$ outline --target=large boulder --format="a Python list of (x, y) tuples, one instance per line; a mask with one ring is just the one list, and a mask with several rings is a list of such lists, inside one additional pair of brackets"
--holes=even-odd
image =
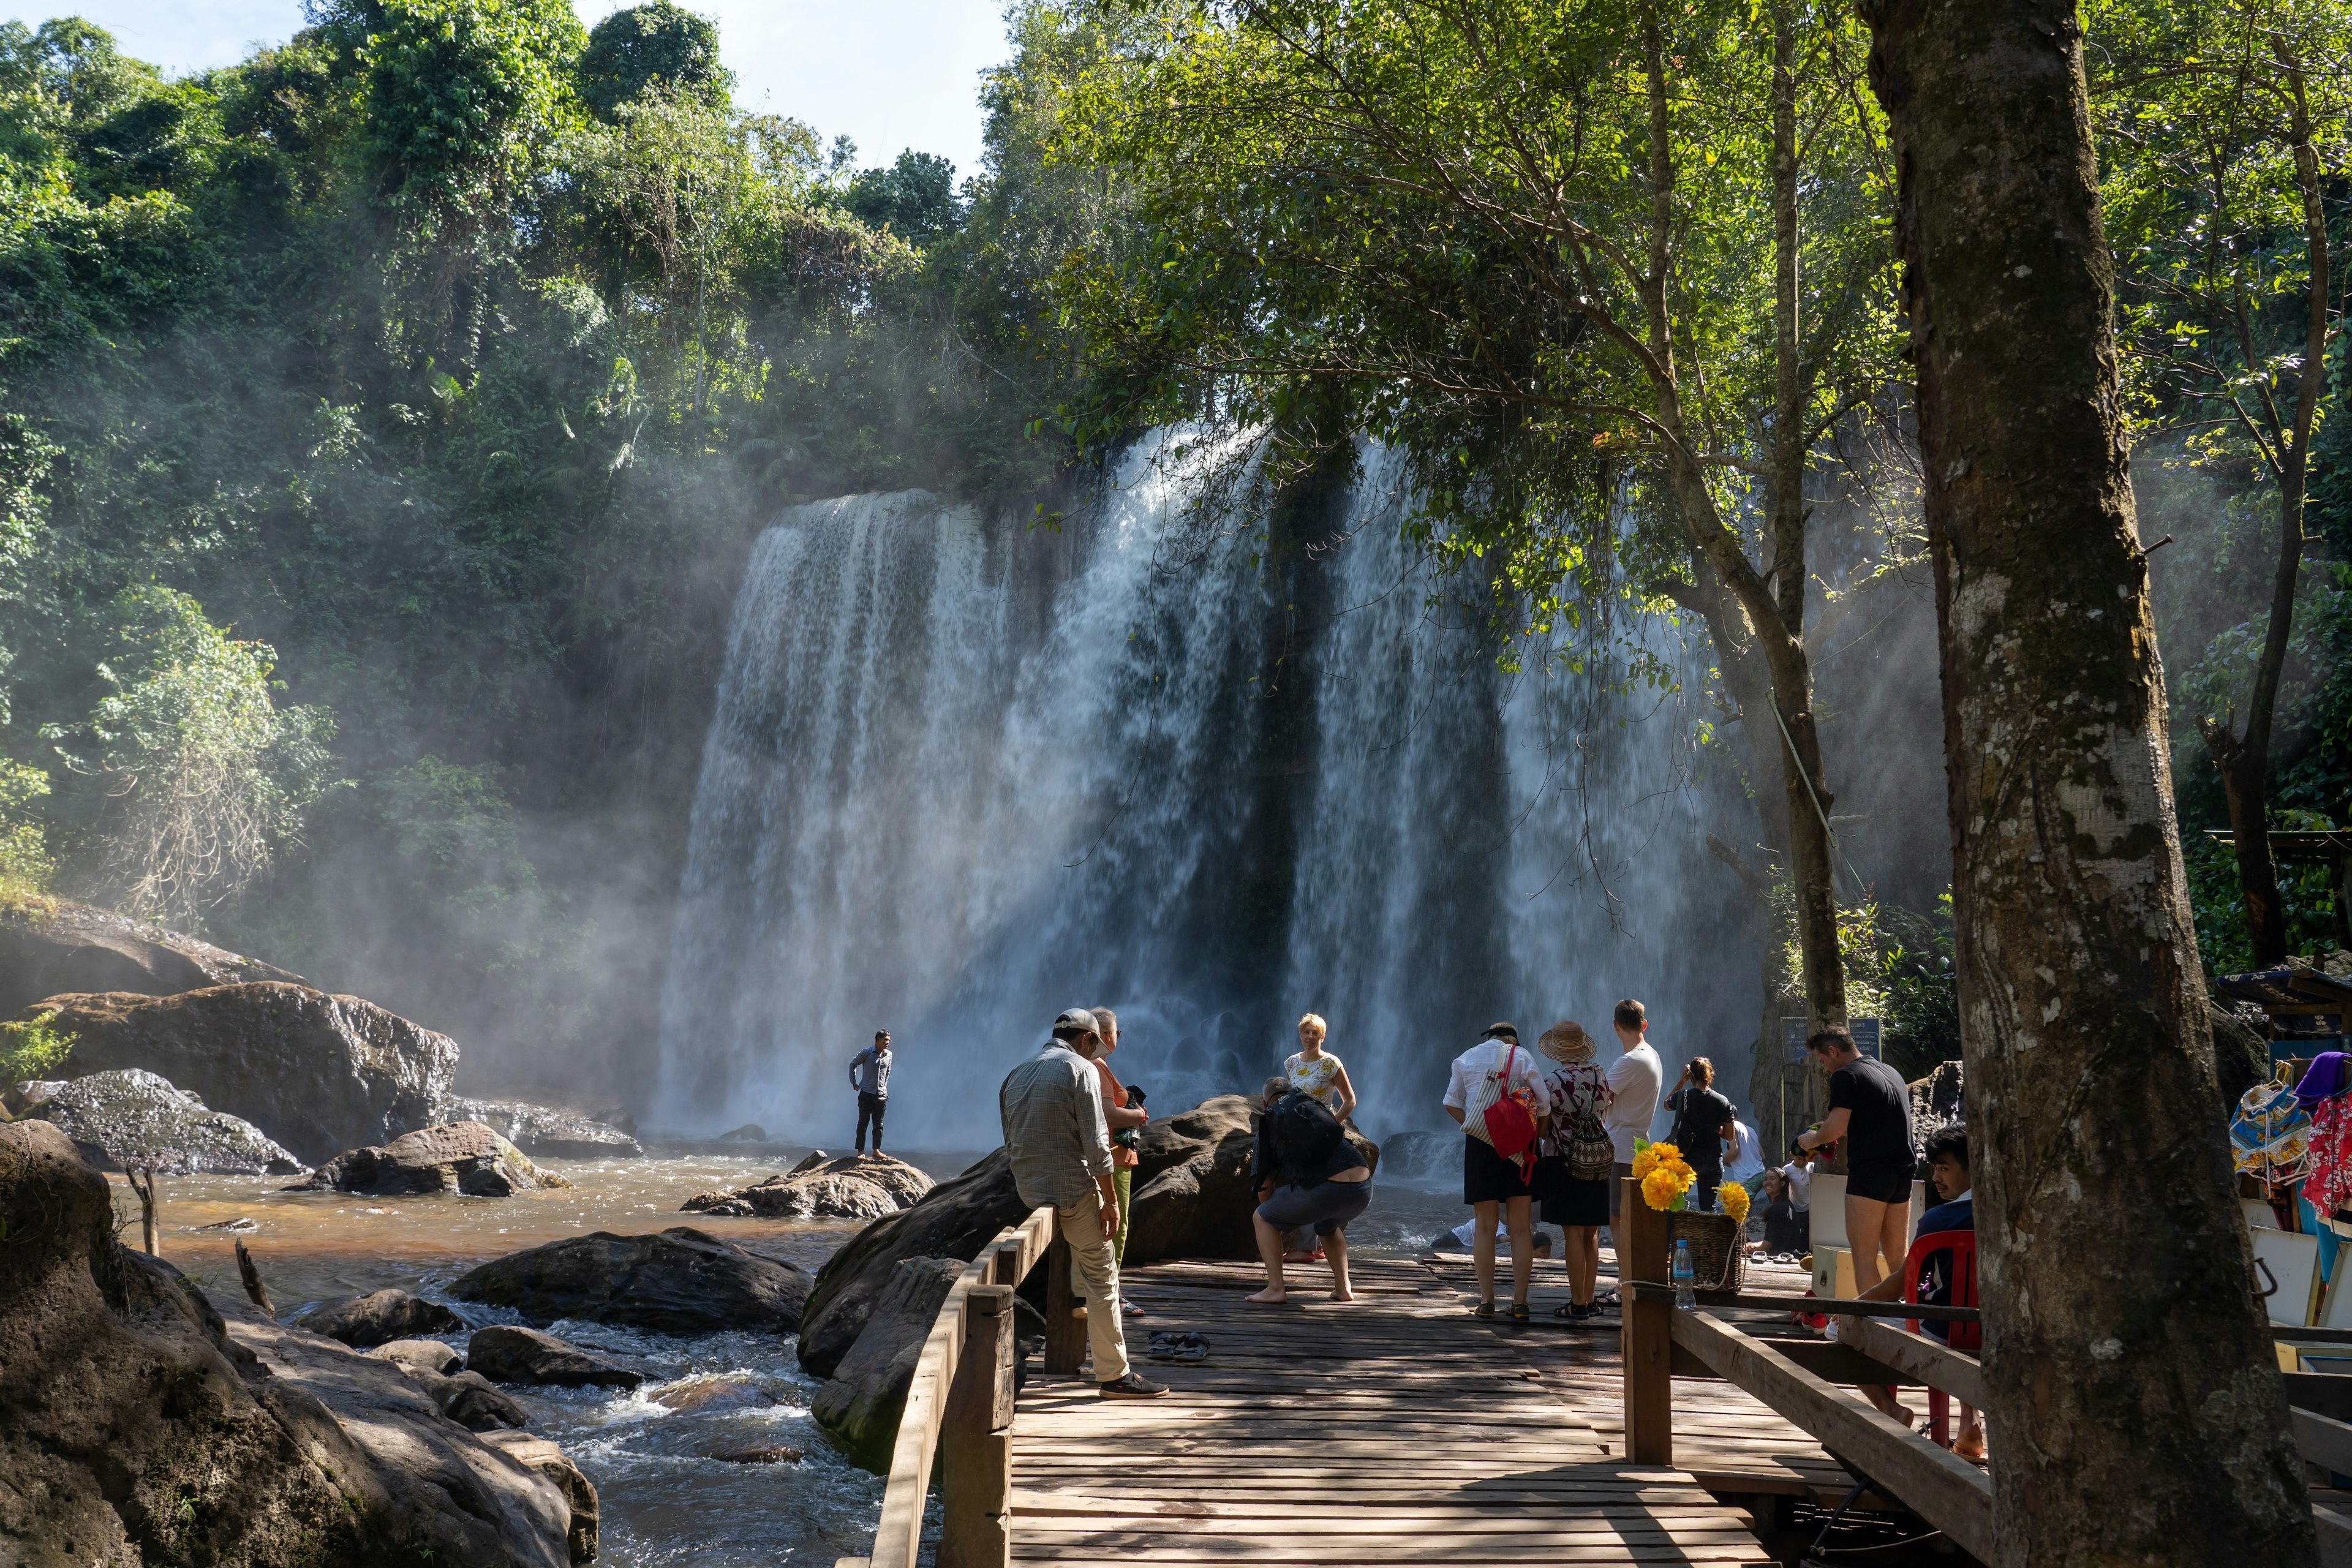
[[(304, 1342), (328, 1371), (315, 1378), (250, 1345), (171, 1267), (116, 1244), (109, 1184), (54, 1125), (30, 1121), (0, 1126), (0, 1212), (12, 1221), (0, 1268), (0, 1560), (30, 1564), (207, 1563), (250, 1568), (369, 1568), (390, 1563), (461, 1563), (492, 1568), (566, 1568), (570, 1511), (560, 1487), (449, 1423), (397, 1368), (271, 1322), (238, 1300), (271, 1340)], [(394, 1434), (383, 1420), (338, 1410), (323, 1388), (353, 1380), (406, 1401), (413, 1423)]]
[(622, 1128), (572, 1110), (514, 1100), (458, 1099), (448, 1100), (443, 1113), (452, 1121), (471, 1121), (488, 1125), (529, 1155), (546, 1158), (593, 1159), (643, 1156), (643, 1148), (635, 1137)]
[(423, 1129), (402, 1136), (383, 1146), (362, 1148), (340, 1154), (288, 1191), (332, 1191), (383, 1196), (455, 1192), (474, 1196), (508, 1196), (514, 1193), (570, 1186), (566, 1179), (541, 1170), (498, 1132), (478, 1122), (465, 1121)]
[(832, 1377), (858, 1338), (900, 1261), (910, 1258), (947, 1258), (968, 1262), (1003, 1228), (1021, 1223), (1030, 1212), (1014, 1189), (1008, 1153), (1001, 1147), (954, 1178), (939, 1184), (910, 1207), (874, 1221), (822, 1266), (808, 1299), (797, 1354), (803, 1367), (817, 1376)]
[(364, 1295), (326, 1302), (302, 1316), (298, 1322), (305, 1331), (357, 1348), (380, 1346), (421, 1336), (465, 1331), (464, 1321), (446, 1307), (397, 1289), (389, 1289)]
[(13, 1016), (45, 998), (68, 993), (132, 993), (154, 995), (254, 981), (301, 982), (299, 976), (186, 935), (96, 907), (62, 900), (42, 899), (0, 903), (0, 1016)]
[(918, 1201), (936, 1184), (921, 1170), (889, 1157), (868, 1158), (854, 1155), (829, 1161), (803, 1162), (793, 1171), (749, 1186), (717, 1190), (691, 1196), (682, 1205), (682, 1211), (739, 1216), (872, 1219), (906, 1208)]
[(625, 1237), (602, 1232), (551, 1243), (483, 1264), (458, 1279), (448, 1289), (453, 1298), (511, 1309), (536, 1325), (579, 1319), (676, 1333), (701, 1333), (733, 1329), (788, 1333), (801, 1327), (812, 1280), (796, 1266), (752, 1255), (697, 1229), (680, 1226), (652, 1235)]
[(48, 1027), (74, 1037), (68, 1061), (76, 1075), (133, 1068), (152, 1071), (212, 1105), (245, 1117), (305, 1163), (323, 1162), (342, 1150), (383, 1142), (436, 1121), (458, 1054), (456, 1043), (360, 998), (331, 995), (300, 984), (265, 982), (216, 986), (160, 997), (121, 993), (52, 996), (42, 1005)]
[(504, 1430), (482, 1433), (482, 1441), (556, 1486), (565, 1496), (572, 1509), (568, 1542), (572, 1563), (578, 1564), (593, 1561), (599, 1553), (600, 1499), (592, 1482), (558, 1444), (520, 1431)]
[(26, 1113), (59, 1127), (93, 1163), (113, 1170), (136, 1163), (162, 1173), (299, 1174), (306, 1168), (292, 1154), (247, 1121), (206, 1108), (198, 1097), (179, 1089), (153, 1072), (134, 1068), (97, 1073), (57, 1085)]
[(608, 1386), (634, 1389), (645, 1381), (643, 1373), (607, 1363), (551, 1334), (523, 1326), (496, 1325), (476, 1331), (468, 1344), (465, 1367), (497, 1383), (562, 1386)]
[(215, 1300), (235, 1352), (257, 1368), (283, 1402), (301, 1404), (338, 1434), (342, 1447), (334, 1469), (373, 1485), (385, 1496), (385, 1521), (419, 1543), (404, 1555), (383, 1549), (402, 1534), (389, 1532), (361, 1563), (529, 1564), (530, 1568), (567, 1568), (586, 1560), (577, 1553), (574, 1490), (503, 1440), (514, 1436), (491, 1429), (478, 1435), (447, 1413), (417, 1376), (395, 1363), (274, 1321), (238, 1295), (225, 1293)]
[(948, 1292), (967, 1265), (967, 1259), (915, 1257), (899, 1259), (875, 1300), (858, 1337), (811, 1403), (813, 1416), (860, 1466), (887, 1473), (908, 1389), (924, 1345)]

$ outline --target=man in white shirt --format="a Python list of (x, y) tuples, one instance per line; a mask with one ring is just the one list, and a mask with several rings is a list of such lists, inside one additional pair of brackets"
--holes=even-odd
[(1610, 1185), (1610, 1210), (1612, 1223), (1619, 1214), (1623, 1180), (1630, 1176), (1637, 1138), (1646, 1138), (1657, 1109), (1664, 1084), (1662, 1062), (1655, 1049), (1646, 1041), (1646, 1009), (1640, 1001), (1629, 998), (1617, 1003), (1612, 1022), (1623, 1054), (1609, 1068), (1606, 1077), (1612, 1099), (1603, 1120), (1614, 1147), (1614, 1171)]

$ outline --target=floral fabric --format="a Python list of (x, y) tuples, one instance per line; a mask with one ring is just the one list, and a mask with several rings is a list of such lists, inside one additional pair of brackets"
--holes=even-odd
[(1544, 1080), (1555, 1137), (1564, 1140), (1572, 1134), (1580, 1113), (1588, 1110), (1600, 1121), (1612, 1104), (1612, 1093), (1603, 1072), (1595, 1063), (1570, 1063), (1556, 1068)]
[(1293, 1089), (1317, 1099), (1337, 1115), (1342, 1100), (1336, 1083), (1343, 1066), (1339, 1059), (1327, 1050), (1317, 1059), (1309, 1060), (1303, 1052), (1291, 1055), (1284, 1064), (1286, 1077)]
[(2341, 1096), (2322, 1101), (2312, 1110), (2308, 1173), (2305, 1180), (2304, 1195), (2320, 1217), (2331, 1216), (2337, 1207), (2352, 1201), (2352, 1097)]

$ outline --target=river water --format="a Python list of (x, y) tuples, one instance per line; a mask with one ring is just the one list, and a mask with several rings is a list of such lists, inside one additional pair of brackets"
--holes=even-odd
[[(818, 1382), (798, 1368), (795, 1338), (739, 1333), (678, 1337), (566, 1321), (551, 1331), (648, 1376), (637, 1390), (510, 1390), (532, 1415), (531, 1429), (562, 1444), (600, 1489), (604, 1563), (617, 1568), (765, 1568), (866, 1554), (878, 1517), (882, 1480), (844, 1459), (808, 1414)], [(281, 1191), (285, 1177), (160, 1177), (162, 1254), (208, 1292), (240, 1294), (233, 1244), (246, 1241), (282, 1320), (328, 1300), (397, 1286), (445, 1302), (474, 1326), (520, 1320), (510, 1312), (446, 1299), (446, 1286), (476, 1264), (519, 1249), (603, 1229), (630, 1235), (689, 1224), (755, 1252), (814, 1269), (861, 1227), (858, 1223), (713, 1217), (679, 1213), (680, 1203), (700, 1191), (757, 1181), (798, 1161), (802, 1149), (770, 1149), (752, 1153), (689, 1152), (637, 1160), (535, 1162), (572, 1182), (572, 1188), (490, 1199), (446, 1195), (388, 1198)], [(1441, 1190), (1388, 1183), (1349, 1233), (1360, 1251), (1412, 1254), (1467, 1213)], [(779, 1446), (801, 1450), (800, 1460), (745, 1465), (716, 1457), (731, 1450)], [(975, 1153), (900, 1154), (938, 1178), (961, 1171)], [(137, 1205), (116, 1177), (117, 1209), (126, 1241), (138, 1237)]]

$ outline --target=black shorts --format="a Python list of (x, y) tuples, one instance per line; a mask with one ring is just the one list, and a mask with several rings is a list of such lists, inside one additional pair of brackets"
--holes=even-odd
[(1531, 1196), (1528, 1183), (1521, 1177), (1521, 1163), (1503, 1157), (1487, 1142), (1465, 1134), (1464, 1145), (1464, 1202), (1471, 1205)]
[(1541, 1200), (1540, 1217), (1545, 1223), (1567, 1226), (1599, 1226), (1608, 1225), (1612, 1218), (1609, 1201), (1613, 1178), (1580, 1179), (1563, 1174), (1558, 1184)]
[(1910, 1168), (1898, 1167), (1886, 1170), (1848, 1171), (1846, 1195), (1889, 1204), (1908, 1204), (1913, 1178)]

